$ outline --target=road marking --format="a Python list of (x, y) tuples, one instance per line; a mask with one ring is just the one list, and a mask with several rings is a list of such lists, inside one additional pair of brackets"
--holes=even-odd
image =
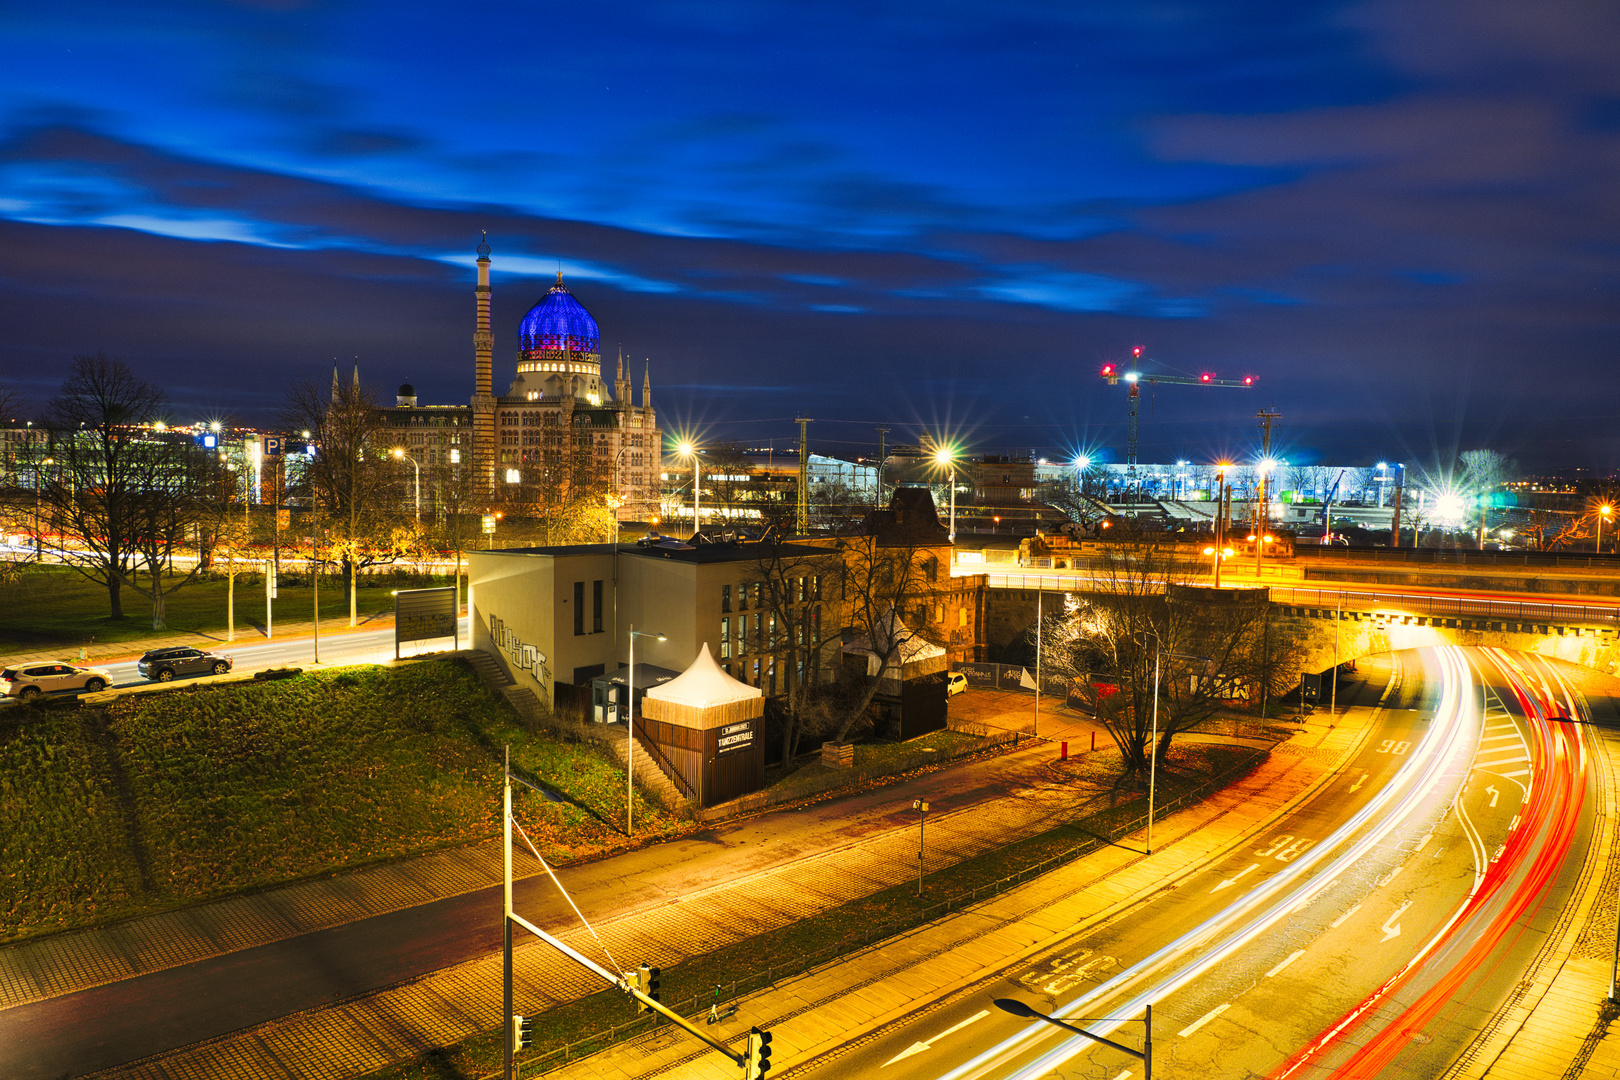
[(988, 1010), (982, 1010), (973, 1016), (934, 1036), (926, 1042), (918, 1042), (883, 1064), (888, 1065), (929, 1049), (932, 1043), (942, 1039), (989, 1015)]
[(1231, 878), (1222, 881), (1210, 890), (1211, 893), (1235, 886), (1238, 880), (1259, 867), (1258, 863), (1252, 864), (1247, 868), (1239, 872)]
[(1127, 1069), (1118, 1074), (1113, 1080), (1127, 1080), (1132, 1075), (1131, 1071)]
[(1509, 778), (1513, 778), (1532, 775), (1529, 769), (1521, 769), (1511, 772), (1501, 773), (1500, 775)]
[(1385, 877), (1378, 881), (1375, 887), (1380, 888), (1387, 886), (1400, 872), (1401, 867), (1397, 866), (1388, 873)]
[(1427, 845), (1433, 837), (1432, 831), (1424, 835), (1412, 851), (1415, 853), (1421, 852)]
[(1369, 774), (1364, 771), (1361, 776), (1350, 788), (1349, 791), (1353, 793), (1362, 787)]
[(1266, 973), (1266, 978), (1274, 977), (1277, 975), (1304, 953), (1305, 949), (1297, 949)]
[(1395, 921), (1411, 906), (1412, 901), (1408, 900), (1401, 905), (1380, 928), (1384, 935), (1381, 941), (1386, 942), (1401, 935), (1401, 926)]
[(1359, 910), (1363, 906), (1359, 903), (1345, 912), (1337, 919), (1330, 923), (1330, 928), (1336, 928)]
[(1490, 800), (1489, 807), (1494, 809), (1497, 805), (1500, 792), (1493, 786), (1487, 786), (1485, 790), (1490, 796)]
[(1230, 1007), (1230, 1003), (1225, 1003), (1215, 1008), (1193, 1023), (1184, 1028), (1178, 1033), (1178, 1037), (1188, 1037), (1197, 1031), (1206, 1024), (1224, 1012)]

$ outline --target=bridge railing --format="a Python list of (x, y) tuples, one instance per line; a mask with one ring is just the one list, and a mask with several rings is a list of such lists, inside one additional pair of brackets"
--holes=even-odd
[[(1578, 624), (1620, 628), (1620, 604), (1596, 605), (1366, 591), (1351, 591), (1266, 585), (1272, 603), (1311, 608), (1362, 611), (1388, 609), (1405, 614), (1434, 618), (1462, 618), (1556, 625)], [(989, 587), (1020, 590), (1089, 591), (1090, 577), (1058, 571), (1043, 573), (1000, 573), (987, 571)]]

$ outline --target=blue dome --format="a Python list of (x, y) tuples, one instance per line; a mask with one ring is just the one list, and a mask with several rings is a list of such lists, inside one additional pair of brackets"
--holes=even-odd
[(526, 358), (549, 357), (563, 359), (599, 354), (599, 329), (595, 320), (564, 286), (559, 272), (557, 284), (522, 318), (519, 330), (519, 351)]

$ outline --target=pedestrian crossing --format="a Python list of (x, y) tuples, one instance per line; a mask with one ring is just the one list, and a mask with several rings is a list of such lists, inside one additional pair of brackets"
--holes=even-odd
[(1485, 694), (1484, 729), (1473, 767), (1510, 779), (1528, 779), (1531, 775), (1529, 750), (1510, 712), (1491, 689), (1487, 688)]

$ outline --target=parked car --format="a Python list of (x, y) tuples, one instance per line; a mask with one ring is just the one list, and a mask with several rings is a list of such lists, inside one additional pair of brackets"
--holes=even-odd
[(949, 674), (947, 686), (947, 697), (952, 696), (964, 692), (968, 687), (968, 683), (965, 675), (959, 672)]
[(150, 681), (168, 682), (179, 676), (211, 674), (219, 675), (230, 671), (234, 663), (231, 659), (191, 647), (172, 647), (147, 652), (140, 659), (137, 666), (139, 674)]
[(88, 692), (99, 692), (112, 683), (112, 675), (103, 669), (80, 667), (64, 663), (41, 663), (0, 670), (0, 685), (6, 697), (14, 697), (24, 701), (36, 698), (42, 694)]

